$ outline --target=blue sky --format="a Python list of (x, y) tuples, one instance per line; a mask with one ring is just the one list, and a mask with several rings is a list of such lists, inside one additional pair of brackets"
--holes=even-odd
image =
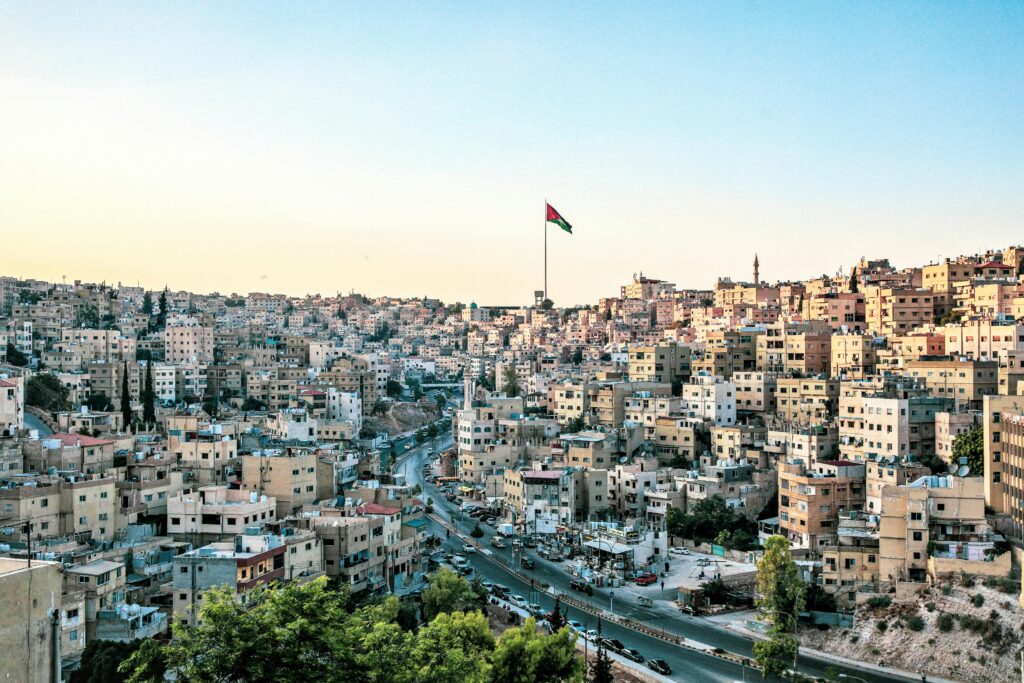
[(1024, 3), (309, 3), (41, 4), (0, 2), (0, 87), (9, 95), (0, 115), (6, 150), (0, 162), (0, 221), (13, 246), (3, 271), (26, 276), (117, 280), (202, 290), (363, 291), (503, 303), (527, 302), (541, 281), (542, 208), (545, 196), (574, 224), (577, 234), (550, 233), (551, 289), (557, 303), (589, 302), (611, 293), (637, 269), (688, 286), (711, 286), (717, 276), (747, 277), (755, 250), (768, 279), (806, 277), (883, 255), (902, 265), (1019, 242), (1024, 203)]

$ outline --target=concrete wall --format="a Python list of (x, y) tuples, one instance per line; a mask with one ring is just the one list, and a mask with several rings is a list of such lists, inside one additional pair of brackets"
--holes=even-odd
[(59, 608), (62, 585), (60, 566), (55, 563), (35, 561), (29, 570), (26, 562), (20, 560), (0, 559), (0, 630), (0, 681), (7, 683), (49, 683), (52, 674), (53, 648), (49, 612), (52, 607)]
[(1005, 552), (990, 562), (931, 557), (928, 560), (928, 573), (930, 577), (936, 578), (962, 572), (973, 575), (1004, 577), (1008, 575), (1011, 568), (1011, 552)]

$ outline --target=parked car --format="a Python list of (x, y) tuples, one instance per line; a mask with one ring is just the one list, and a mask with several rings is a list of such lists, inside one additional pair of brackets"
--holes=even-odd
[(604, 638), (602, 642), (606, 649), (612, 652), (618, 653), (622, 653), (625, 649), (625, 645), (621, 641), (614, 639)]
[(497, 519), (493, 516), (489, 516), (484, 520), (486, 524), (490, 525), (491, 526), (495, 526), (497, 522)]
[(499, 584), (492, 584), (490, 591), (494, 596), (504, 599), (509, 595), (509, 590), (506, 586)]
[(537, 548), (537, 542), (535, 538), (531, 537), (525, 538), (523, 543), (525, 547), (530, 548)]
[(636, 662), (640, 663), (644, 662), (644, 658), (637, 649), (633, 648), (624, 648), (621, 653), (624, 656)]
[(519, 595), (513, 595), (507, 600), (514, 605), (523, 609), (527, 608), (529, 603), (527, 601), (523, 596)]
[(535, 603), (530, 603), (526, 609), (532, 615), (536, 617), (541, 616), (544, 612), (540, 605)]
[(496, 548), (501, 549), (507, 548), (507, 544), (503, 538), (499, 536), (494, 536), (491, 540), (492, 546)]
[(647, 661), (647, 666), (652, 670), (659, 674), (668, 675), (672, 674), (672, 670), (668, 663), (660, 659), (652, 659)]
[(534, 560), (528, 557), (522, 557), (520, 560), (520, 566), (524, 569), (532, 570), (535, 568), (535, 564)]
[(588, 583), (578, 580), (570, 580), (570, 589), (586, 593), (588, 595), (593, 595), (593, 590), (592, 586)]
[(643, 574), (635, 578), (635, 582), (637, 585), (644, 586), (653, 584), (658, 582), (657, 576), (653, 574), (647, 573), (649, 574)]
[(578, 621), (573, 621), (571, 620), (566, 623), (572, 631), (578, 633), (584, 633), (586, 630), (584, 624)]
[(476, 547), (468, 543), (463, 545), (463, 551), (466, 553), (475, 553), (476, 551)]
[(592, 643), (597, 643), (601, 636), (596, 629), (588, 629), (584, 635), (586, 640)]
[[(689, 555), (690, 551), (684, 547), (674, 547), (670, 549), (670, 553), (676, 555)], [(654, 661), (663, 661), (661, 660), (651, 660)]]

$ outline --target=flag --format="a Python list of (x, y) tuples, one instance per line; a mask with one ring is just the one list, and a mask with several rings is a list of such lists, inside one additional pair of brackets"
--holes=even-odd
[(572, 234), (572, 226), (560, 215), (556, 209), (549, 204), (546, 204), (546, 222), (550, 222), (555, 224), (568, 233)]

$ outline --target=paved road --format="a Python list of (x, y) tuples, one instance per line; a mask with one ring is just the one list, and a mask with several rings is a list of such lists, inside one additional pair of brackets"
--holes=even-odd
[[(655, 601), (655, 607), (648, 609), (625, 603), (621, 594), (617, 600), (608, 589), (595, 589), (594, 596), (589, 598), (579, 593), (572, 593), (572, 597), (589, 602), (595, 609), (613, 611), (617, 616), (630, 618), (702, 644), (745, 657), (752, 657), (753, 641), (714, 622), (682, 614), (663, 601)], [(643, 655), (667, 660), (672, 667), (674, 680), (697, 681), (744, 680), (742, 667), (732, 662), (677, 646), (609, 622), (605, 627), (611, 637), (620, 639), (628, 646), (638, 648)], [(467, 535), (477, 521), (466, 518), (458, 520), (457, 506), (447, 502), (431, 484), (425, 482), (421, 468), (427, 460), (427, 448), (421, 447), (407, 452), (399, 461), (398, 466), (410, 484), (419, 484), (434, 500), (435, 514), (458, 529), (461, 534)], [(524, 579), (484, 554), (470, 555), (471, 563), (482, 578), (508, 586), (512, 590), (549, 610), (554, 600), (533, 588), (540, 600), (532, 599), (529, 579)], [(852, 678), (871, 683), (919, 680), (895, 674), (884, 675), (865, 669), (839, 665), (801, 654), (798, 668), (806, 675), (822, 677), (828, 668), (834, 668)], [(529, 573), (538, 585), (546, 583), (567, 594), (570, 577), (557, 564), (543, 559), (530, 550), (526, 550), (537, 568)], [(498, 550), (488, 545), (495, 530), (481, 524), (486, 536), (479, 540), (508, 566), (515, 566), (510, 549)], [(583, 622), (593, 629), (596, 618), (586, 612), (570, 609), (569, 618)], [(451, 435), (446, 435), (438, 439), (437, 451), (451, 445)], [(446, 542), (451, 549), (461, 548), (462, 541), (453, 537)], [(432, 522), (431, 532), (444, 537), (444, 530)], [(747, 672), (747, 680), (761, 679), (759, 674)], [(661, 591), (652, 586), (652, 598)]]
[(29, 429), (38, 429), (39, 437), (46, 437), (54, 432), (41, 420), (35, 415), (27, 411), (26, 410), (24, 417), (25, 427)]

